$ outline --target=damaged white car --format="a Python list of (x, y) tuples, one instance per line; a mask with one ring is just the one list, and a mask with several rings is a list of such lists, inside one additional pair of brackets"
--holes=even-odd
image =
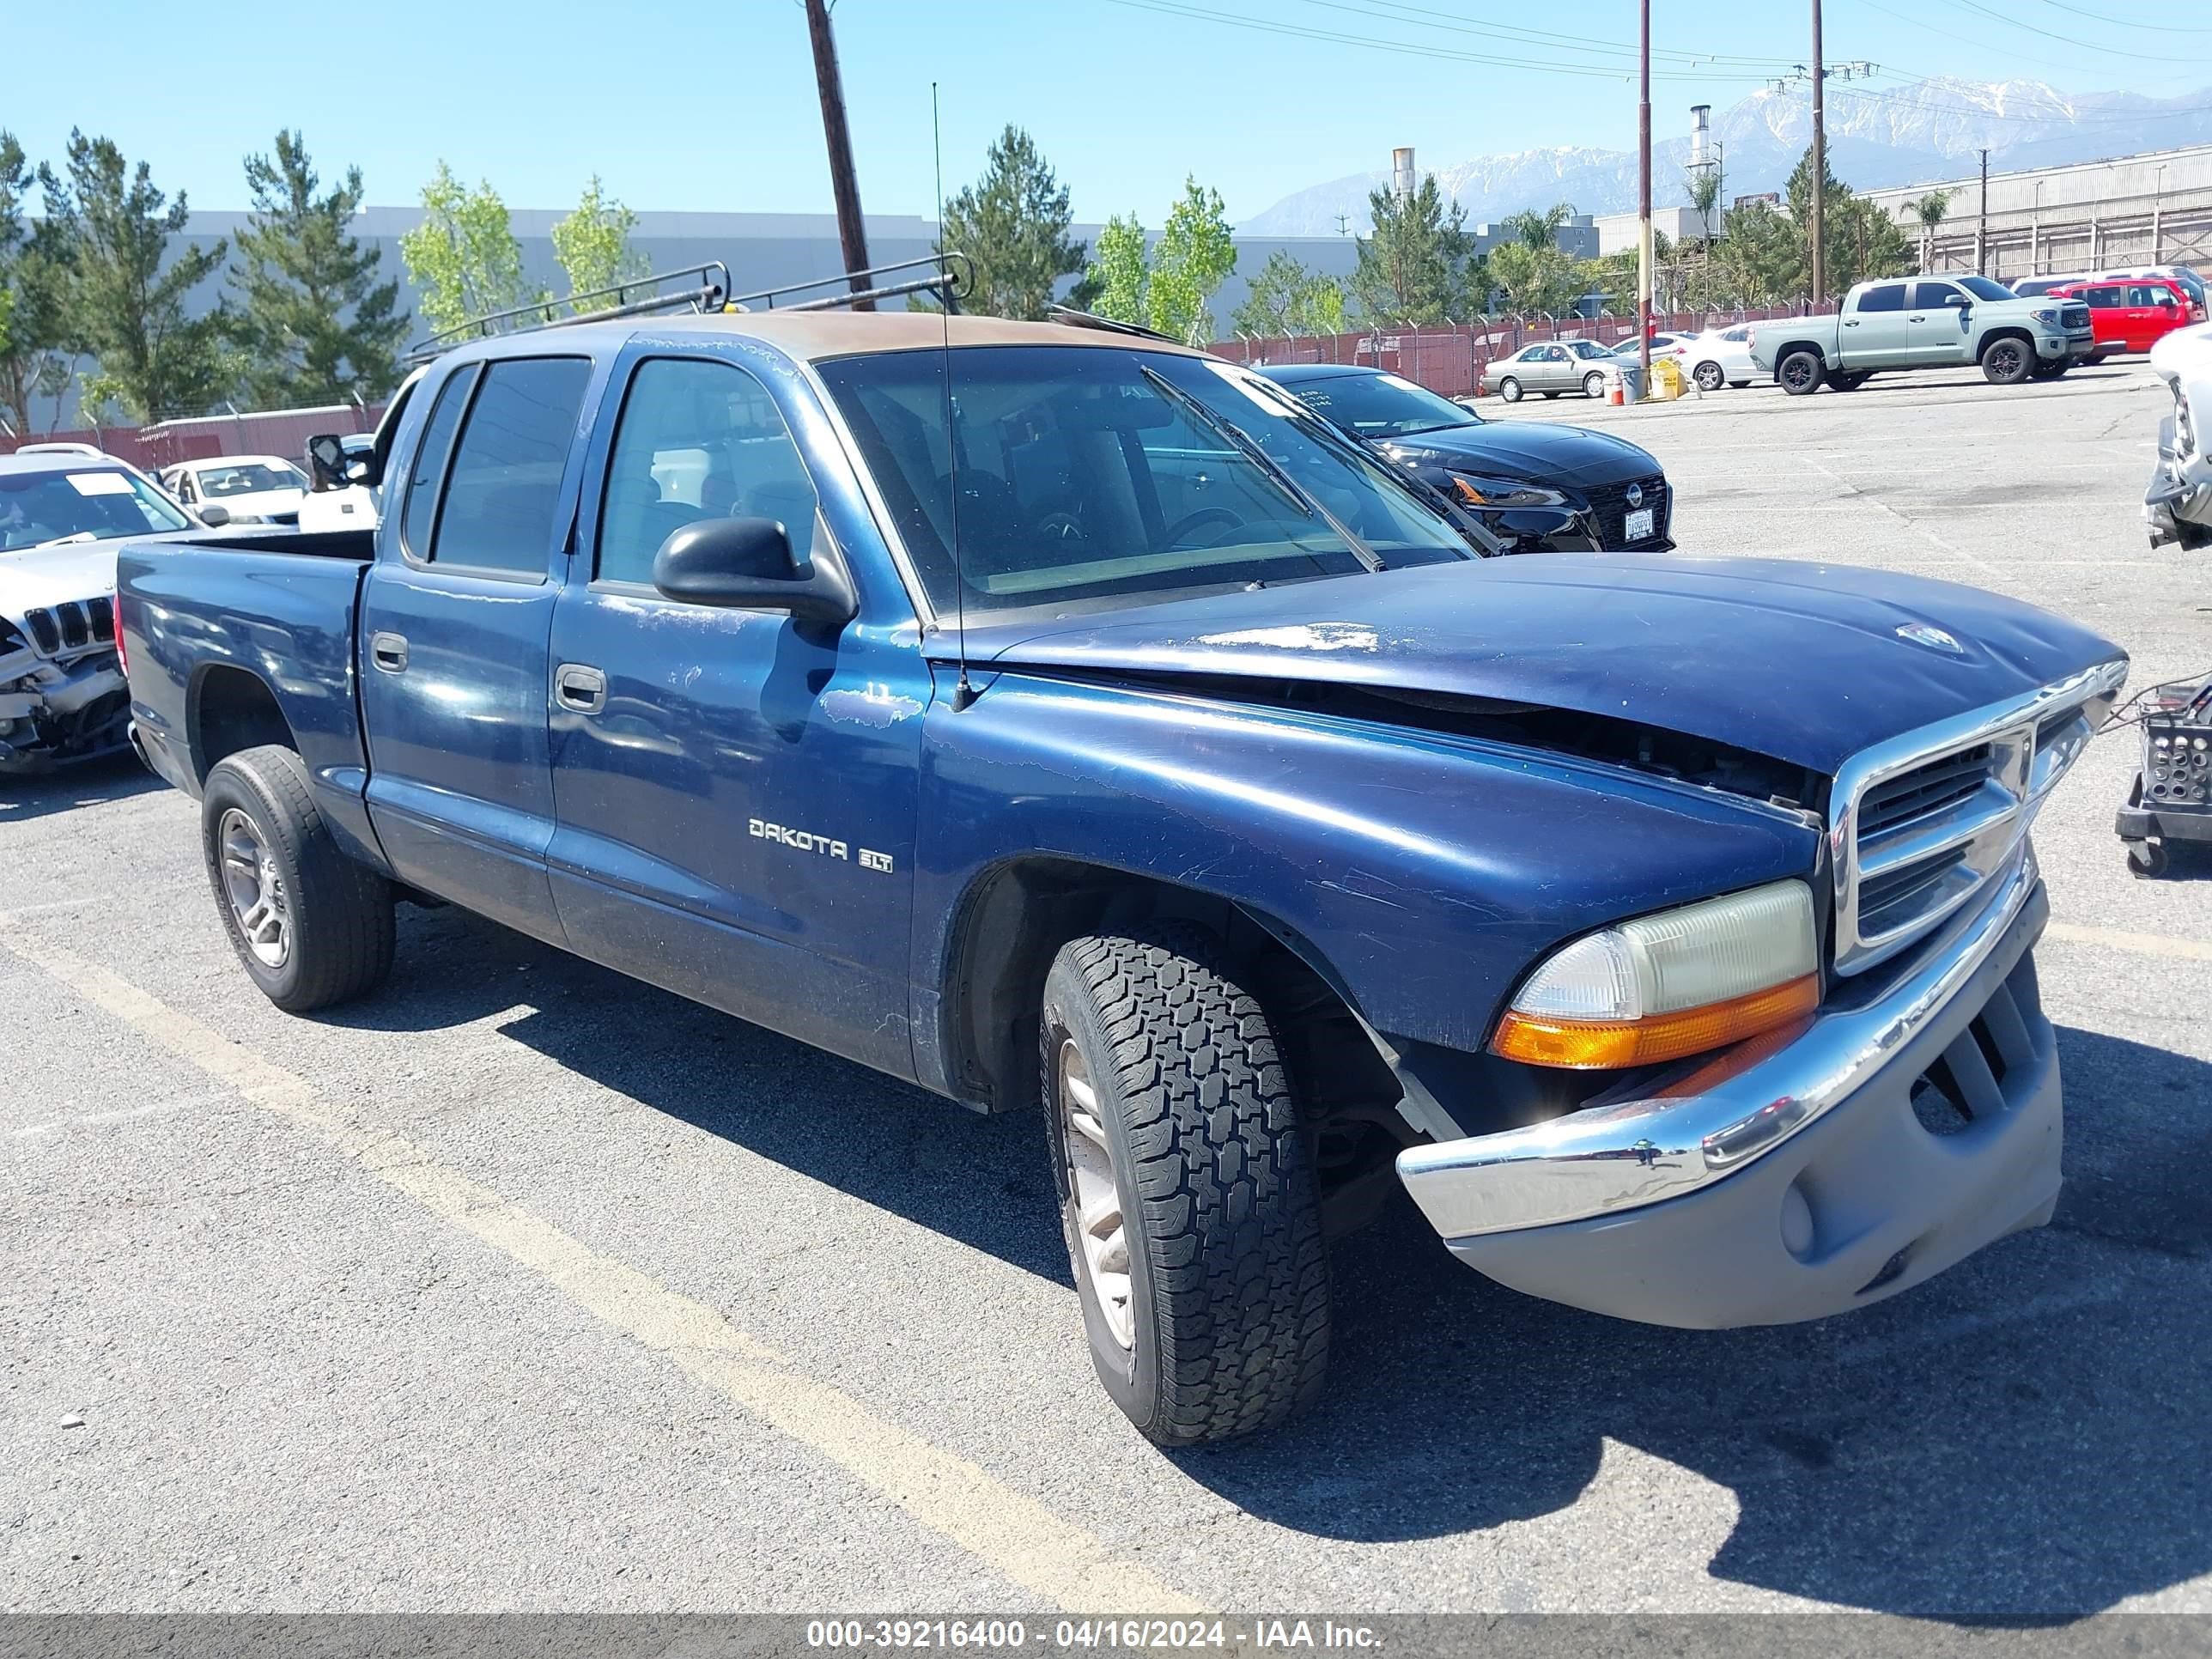
[(116, 652), (113, 620), (114, 545), (121, 539), (191, 530), (191, 520), (148, 479), (112, 457), (76, 450), (0, 455), (0, 775), (46, 770), (58, 764), (114, 752), (127, 746), (130, 697)]

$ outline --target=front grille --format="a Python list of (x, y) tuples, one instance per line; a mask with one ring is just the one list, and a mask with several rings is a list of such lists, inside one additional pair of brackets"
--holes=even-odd
[(1863, 797), (1859, 812), (1859, 836), (1863, 844), (1934, 817), (1972, 799), (1990, 779), (1992, 745), (1983, 743), (1953, 755), (1942, 757), (1875, 785)]
[[(1664, 475), (1656, 473), (1649, 477), (1595, 487), (1585, 491), (1599, 529), (1601, 545), (1607, 550), (1620, 550), (1633, 546), (1647, 546), (1665, 538), (1668, 533), (1668, 502)], [(1626, 520), (1630, 509), (1626, 497), (1632, 483), (1642, 490), (1641, 506), (1653, 511), (1652, 536), (1631, 544), (1626, 538)]]
[(2069, 303), (2061, 307), (2060, 316), (2062, 327), (2069, 331), (2088, 329), (2091, 325), (2090, 310), (2085, 304)]
[(40, 648), (48, 656), (113, 641), (114, 634), (112, 600), (103, 597), (86, 601), (70, 602), (48, 608), (35, 609), (27, 612), (25, 618)]
[(2019, 698), (1887, 742), (1852, 758), (1838, 773), (1834, 791), (1835, 969), (1841, 974), (1856, 974), (1915, 945), (1972, 899), (1993, 877), (2017, 864), (2040, 799), (2080, 755), (2124, 679), (2124, 661), (2104, 664)]

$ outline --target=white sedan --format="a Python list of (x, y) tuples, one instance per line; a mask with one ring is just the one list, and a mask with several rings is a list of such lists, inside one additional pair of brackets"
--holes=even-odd
[(1701, 391), (1714, 392), (1724, 385), (1738, 388), (1748, 386), (1760, 375), (1750, 356), (1750, 341), (1754, 325), (1746, 323), (1711, 330), (1685, 341), (1680, 356), (1691, 379)]
[(290, 462), (272, 456), (222, 456), (185, 462), (163, 470), (161, 481), (180, 502), (206, 522), (211, 508), (222, 509), (216, 522), (295, 526), (310, 487), (307, 477)]

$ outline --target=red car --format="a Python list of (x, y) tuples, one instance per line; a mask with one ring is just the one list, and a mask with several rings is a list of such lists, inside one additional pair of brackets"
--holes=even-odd
[(2051, 291), (2051, 297), (2079, 298), (2088, 306), (2097, 348), (2100, 353), (2147, 352), (2156, 340), (2170, 331), (2204, 319), (2204, 311), (2194, 306), (2180, 286), (2163, 278), (2089, 280), (2057, 287)]

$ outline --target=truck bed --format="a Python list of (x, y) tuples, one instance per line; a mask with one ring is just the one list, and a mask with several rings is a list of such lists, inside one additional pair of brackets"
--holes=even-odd
[(196, 750), (188, 734), (216, 727), (232, 743), (279, 740), (287, 731), (307, 763), (327, 815), (342, 836), (366, 840), (366, 754), (358, 715), (354, 637), (357, 602), (374, 548), (374, 532), (302, 532), (275, 531), (126, 543), (117, 559), (117, 629), (129, 660), (134, 739), (149, 764), (175, 786), (197, 798), (211, 759)]

